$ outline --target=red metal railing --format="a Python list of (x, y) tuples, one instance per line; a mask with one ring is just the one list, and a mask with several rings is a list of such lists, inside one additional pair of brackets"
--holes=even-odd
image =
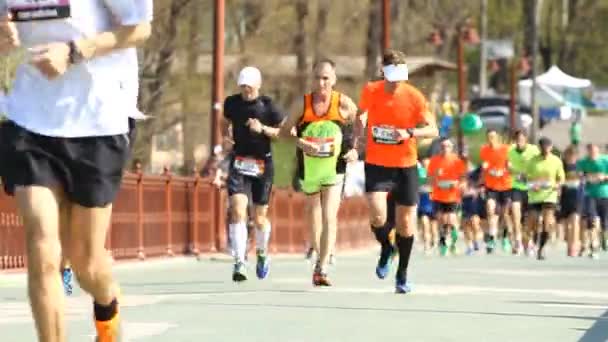
[[(178, 177), (166, 172), (162, 175), (156, 176), (137, 174), (127, 174), (124, 178), (121, 189), (115, 202), (111, 226), (106, 245), (115, 259), (141, 259), (179, 254), (195, 254), (225, 251), (227, 246), (226, 225), (227, 194), (199, 177)], [(304, 215), (304, 196), (291, 191), (275, 190), (270, 205), (270, 218), (273, 225), (270, 248), (271, 252), (295, 253), (304, 251), (308, 234), (307, 221)], [(22, 221), (17, 212), (12, 198), (0, 192), (0, 269), (22, 268), (26, 265), (25, 236)], [(368, 227), (367, 208), (363, 197), (345, 199), (340, 209), (337, 247), (342, 250), (366, 247), (372, 242)], [(220, 202), (220, 207), (216, 209), (215, 204)]]

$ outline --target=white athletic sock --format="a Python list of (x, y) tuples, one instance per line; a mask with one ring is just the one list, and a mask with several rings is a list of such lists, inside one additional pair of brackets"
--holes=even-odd
[(238, 223), (234, 223), (229, 225), (229, 230), (232, 241), (233, 254), (237, 262), (245, 262), (245, 257), (247, 245), (247, 226), (245, 222), (240, 222)]
[(262, 250), (267, 251), (271, 232), (271, 226), (269, 222), (266, 226), (261, 229), (256, 230), (256, 246), (257, 250)]

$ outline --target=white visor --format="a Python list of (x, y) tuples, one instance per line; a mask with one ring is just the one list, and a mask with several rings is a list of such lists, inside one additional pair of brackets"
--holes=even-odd
[(255, 88), (259, 88), (261, 86), (262, 80), (261, 74), (260, 70), (254, 67), (249, 66), (242, 69), (239, 74), (238, 81), (238, 86), (245, 85), (250, 86)]
[(406, 64), (401, 64), (395, 65), (391, 64), (383, 67), (383, 73), (385, 79), (391, 82), (406, 81), (408, 80), (408, 68)]

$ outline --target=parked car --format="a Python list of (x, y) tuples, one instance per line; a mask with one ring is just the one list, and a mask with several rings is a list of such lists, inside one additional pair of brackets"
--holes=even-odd
[[(494, 129), (500, 132), (506, 132), (511, 129), (510, 110), (509, 106), (486, 106), (476, 111), (483, 123), (485, 129)], [(516, 112), (515, 123), (516, 129), (522, 129), (529, 134), (532, 123), (532, 119), (531, 115), (524, 113)]]

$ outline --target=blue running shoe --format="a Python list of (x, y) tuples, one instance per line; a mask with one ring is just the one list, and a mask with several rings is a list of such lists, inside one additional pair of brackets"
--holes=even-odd
[(70, 296), (73, 292), (73, 288), (72, 284), (73, 274), (71, 268), (64, 268), (62, 271), (62, 279), (64, 290), (66, 295)]
[[(385, 279), (390, 272), (392, 263), (397, 253), (395, 248), (393, 248), (389, 251), (382, 251), (376, 268), (376, 274), (379, 279)], [(384, 262), (383, 258), (384, 260), (383, 254), (386, 253), (390, 255), (387, 259), (386, 257), (386, 262)]]
[(270, 266), (269, 258), (263, 250), (258, 250), (257, 253), (256, 274), (259, 280), (260, 279), (265, 279), (267, 276), (269, 272), (269, 264)]
[(396, 288), (395, 293), (400, 294), (406, 294), (411, 292), (412, 290), (412, 285), (410, 282), (397, 280), (396, 284)]

